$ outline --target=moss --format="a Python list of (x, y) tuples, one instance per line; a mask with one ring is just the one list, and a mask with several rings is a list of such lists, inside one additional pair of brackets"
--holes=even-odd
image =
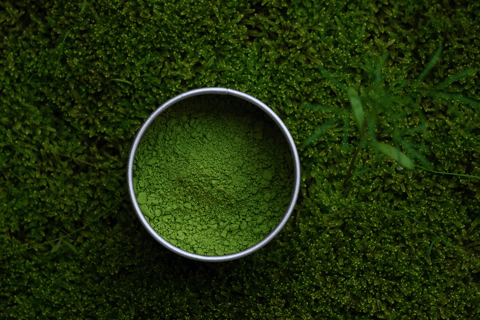
[[(371, 153), (359, 153), (346, 196), (340, 186), (359, 140), (353, 117), (345, 128), (332, 126), (311, 147), (301, 145), (320, 125), (332, 119), (332, 114), (298, 108), (303, 101), (349, 109), (348, 97), (318, 71), (321, 65), (343, 84), (356, 88), (367, 83), (358, 63), (367, 52), (378, 59), (385, 51), (391, 52), (384, 68), (394, 73), (384, 79), (388, 84), (402, 78), (414, 82), (440, 44), (444, 48), (440, 59), (417, 88), (419, 104), (429, 125), (430, 136), (410, 133), (411, 142), (427, 146), (423, 155), (433, 164), (434, 171), (479, 176), (478, 149), (480, 132), (478, 114), (472, 105), (446, 98), (464, 119), (455, 114), (455, 110), (426, 96), (428, 89), (461, 72), (479, 67), (478, 28), (479, 4), (473, 2), (405, 1), (389, 4), (384, 1), (295, 1), (188, 1), (182, 4), (172, 1), (41, 1), (20, 0), (0, 3), (0, 284), (0, 309), (7, 319), (60, 318), (105, 319), (172, 318), (199, 319), (425, 319), (473, 319), (479, 316), (479, 272), (469, 259), (479, 264), (480, 193), (478, 179), (422, 171), (398, 170), (392, 158), (381, 159), (394, 173), (375, 167), (376, 160)], [(211, 86), (228, 87), (245, 92), (269, 104), (287, 125), (298, 147), (303, 168), (301, 195), (296, 210), (280, 234), (267, 247), (243, 259), (211, 265), (185, 259), (161, 248), (145, 231), (134, 216), (124, 183), (127, 159), (132, 140), (145, 118), (164, 101), (190, 89)], [(449, 85), (448, 92), (480, 101), (476, 77), (465, 77)], [(405, 115), (402, 130), (417, 127), (422, 119), (415, 113)], [(379, 123), (376, 135), (388, 141), (393, 129)], [(342, 149), (343, 132), (347, 131), (346, 148)]]

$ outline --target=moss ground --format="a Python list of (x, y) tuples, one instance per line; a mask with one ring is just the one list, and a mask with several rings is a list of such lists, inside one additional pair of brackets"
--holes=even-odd
[[(396, 77), (414, 81), (438, 45), (444, 46), (441, 60), (424, 80), (425, 88), (468, 68), (479, 68), (480, 4), (473, 1), (404, 1), (389, 5), (384, 1), (217, 1), (213, 0), (163, 1), (44, 0), (0, 2), (0, 289), (0, 314), (3, 319), (475, 319), (480, 316), (480, 181), (474, 178), (439, 174), (421, 170), (399, 170), (394, 160), (383, 158), (394, 174), (377, 165), (373, 152), (360, 152), (346, 190), (341, 185), (358, 142), (357, 127), (351, 117), (346, 151), (341, 151), (342, 127), (331, 127), (319, 140), (306, 148), (302, 143), (332, 115), (299, 108), (304, 100), (349, 109), (349, 103), (317, 68), (323, 66), (351, 87), (368, 81), (356, 64), (366, 52), (380, 57), (385, 50), (391, 51), (386, 67), (396, 70)], [(126, 190), (126, 163), (133, 136), (150, 113), (167, 100), (185, 91), (203, 87), (226, 87), (242, 91), (268, 103), (287, 125), (298, 147), (303, 168), (301, 196), (294, 213), (282, 232), (267, 246), (246, 258), (219, 264), (208, 264), (184, 259), (163, 248), (148, 235), (134, 215)], [(451, 100), (464, 117), (463, 121), (446, 107), (422, 96), (418, 99), (429, 125), (429, 136), (412, 133), (410, 142), (428, 146), (424, 155), (437, 171), (480, 177), (479, 109)], [(451, 85), (450, 91), (480, 101), (478, 77), (467, 77)], [(378, 128), (377, 137), (389, 142), (389, 127)], [(413, 113), (405, 117), (406, 123), (415, 127), (420, 121)]]

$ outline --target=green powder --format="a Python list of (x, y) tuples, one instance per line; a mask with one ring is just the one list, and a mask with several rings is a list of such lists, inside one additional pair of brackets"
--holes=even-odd
[(167, 241), (186, 251), (202, 255), (215, 256), (235, 253), (253, 246), (271, 232), (280, 221), (288, 206), (293, 190), (293, 162), (287, 142), (277, 125), (261, 110), (248, 102), (233, 96), (205, 95), (188, 98), (172, 106), (155, 119), (143, 136), (136, 153), (133, 174), (135, 193), (142, 212), (154, 230)]

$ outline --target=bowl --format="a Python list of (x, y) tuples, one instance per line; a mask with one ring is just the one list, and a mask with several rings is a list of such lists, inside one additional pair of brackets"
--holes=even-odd
[(222, 262), (242, 258), (264, 247), (282, 230), (292, 213), (298, 197), (301, 175), (299, 157), (293, 138), (282, 120), (265, 104), (251, 95), (230, 88), (211, 87), (191, 90), (174, 97), (159, 106), (144, 122), (135, 136), (129, 155), (127, 174), (128, 190), (135, 214), (148, 233), (165, 248), (183, 257), (203, 262)]

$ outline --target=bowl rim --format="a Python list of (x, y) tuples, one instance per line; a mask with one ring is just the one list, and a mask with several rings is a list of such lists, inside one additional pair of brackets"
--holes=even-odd
[[(180, 94), (168, 100), (158, 107), (144, 122), (137, 133), (130, 149), (127, 172), (128, 192), (135, 212), (142, 225), (153, 238), (162, 245), (171, 251), (183, 257), (199, 261), (210, 262), (223, 262), (238, 259), (247, 256), (260, 249), (270, 242), (284, 227), (293, 212), (299, 194), (301, 179), (301, 168), (297, 149), (294, 141), (287, 127), (274, 111), (265, 104), (251, 95), (232, 89), (220, 87), (206, 87), (204, 88), (194, 89)], [(288, 143), (292, 155), (294, 167), (294, 184), (289, 205), (281, 220), (273, 230), (264, 238), (253, 246), (236, 253), (219, 256), (205, 256), (189, 252), (179, 248), (170, 243), (159, 235), (150, 225), (144, 216), (140, 208), (136, 198), (133, 183), (133, 166), (137, 149), (144, 134), (152, 122), (162, 113), (170, 107), (183, 100), (194, 96), (207, 94), (224, 95), (229, 95), (237, 97), (247, 101), (256, 106), (266, 113), (277, 125), (281, 130)]]

